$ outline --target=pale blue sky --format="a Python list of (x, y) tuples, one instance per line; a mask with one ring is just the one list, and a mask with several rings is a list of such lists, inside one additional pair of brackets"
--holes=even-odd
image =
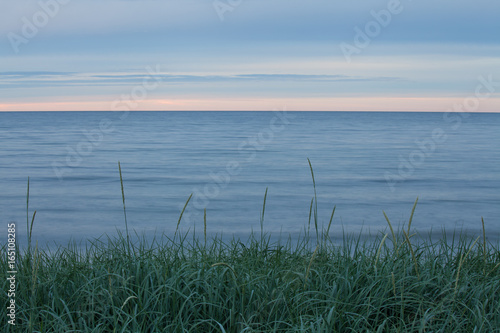
[[(500, 83), (500, 2), (491, 0), (467, 1), (456, 0), (428, 1), (281, 0), (129, 0), (57, 0), (23, 1), (5, 0), (0, 5), (0, 110), (111, 110), (113, 102), (151, 78), (147, 68), (154, 69), (157, 85), (149, 87), (133, 109), (140, 110), (187, 110), (191, 109), (264, 110), (286, 107), (290, 110), (406, 110), (441, 111), (474, 95), (481, 76)], [(477, 106), (477, 111), (500, 111), (500, 84)], [(346, 57), (346, 45), (357, 49)], [(365, 36), (359, 39), (360, 29)]]

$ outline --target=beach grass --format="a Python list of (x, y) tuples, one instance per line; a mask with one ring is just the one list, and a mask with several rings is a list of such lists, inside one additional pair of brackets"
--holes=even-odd
[[(371, 242), (361, 242), (359, 238), (346, 235), (341, 245), (333, 244), (325, 234), (318, 245), (311, 249), (311, 238), (272, 244), (269, 237), (252, 235), (245, 241), (234, 239), (227, 241), (214, 237), (207, 243), (182, 237), (175, 240), (166, 235), (154, 241), (143, 239), (128, 243), (126, 236), (106, 237), (92, 241), (83, 249), (73, 245), (52, 250), (33, 248), (31, 252), (26, 251), (18, 257), (16, 304), (16, 327), (9, 326), (5, 314), (0, 321), (7, 332), (299, 332), (496, 332), (500, 326), (500, 252), (492, 244), (460, 235), (435, 242), (410, 243), (406, 233), (401, 232), (398, 243), (392, 244), (393, 237), (385, 235)], [(0, 264), (2, 271), (7, 271), (6, 258), (2, 256)], [(2, 291), (8, 290), (6, 279), (2, 279)]]
[[(412, 233), (411, 222), (399, 229), (394, 229), (386, 215), (389, 231), (366, 241), (359, 235), (345, 234), (340, 242), (332, 240), (329, 234), (333, 213), (327, 229), (320, 230), (315, 222), (315, 233), (311, 236), (307, 231), (300, 239), (285, 238), (273, 242), (264, 229), (264, 217), (267, 193), (266, 189), (261, 216), (261, 232), (244, 239), (225, 239), (217, 235), (207, 239), (206, 229), (211, 226), (204, 213), (204, 238), (197, 238), (177, 231), (172, 235), (163, 234), (152, 240), (119, 232), (89, 241), (83, 248), (72, 243), (55, 249), (44, 249), (32, 244), (22, 250), (18, 248), (16, 282), (16, 326), (9, 325), (7, 315), (1, 315), (0, 326), (7, 332), (498, 332), (500, 327), (500, 252), (498, 246), (487, 241), (484, 234), (477, 237), (463, 233), (448, 235), (444, 230), (440, 240)], [(4, 244), (0, 261), (1, 272), (9, 271)], [(316, 193), (310, 206), (313, 221), (317, 220)], [(0, 283), (4, 294), (8, 289), (8, 282), (4, 277)], [(1, 304), (5, 312), (7, 303)]]

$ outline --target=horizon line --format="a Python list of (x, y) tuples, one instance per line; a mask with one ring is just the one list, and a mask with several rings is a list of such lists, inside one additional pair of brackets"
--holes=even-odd
[(397, 110), (399, 111), (391, 110), (203, 110), (198, 110), (0, 110), (0, 112), (43, 112), (276, 112), (280, 111), (293, 112), (387, 112), (398, 113), (402, 112), (415, 113), (444, 113), (448, 112), (457, 113), (500, 113), (500, 111), (473, 111), (469, 112), (463, 111), (430, 110)]

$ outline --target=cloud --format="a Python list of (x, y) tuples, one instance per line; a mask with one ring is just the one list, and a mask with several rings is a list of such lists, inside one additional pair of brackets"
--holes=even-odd
[[(54, 87), (67, 86), (85, 86), (128, 85), (139, 84), (145, 79), (150, 78), (149, 74), (138, 73), (134, 74), (128, 73), (87, 73), (44, 71), (17, 71), (13, 72), (0, 72), (0, 88)], [(404, 79), (398, 77), (383, 76), (367, 77), (362, 77), (342, 75), (316, 75), (294, 74), (245, 74), (223, 75), (197, 75), (175, 74), (161, 74), (154, 77), (155, 79), (160, 80), (164, 83), (188, 83), (247, 82), (312, 82), (317, 83), (359, 81), (366, 82), (395, 81)]]

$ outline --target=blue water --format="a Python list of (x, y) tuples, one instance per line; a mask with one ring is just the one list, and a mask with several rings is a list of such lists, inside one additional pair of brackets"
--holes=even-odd
[(500, 114), (468, 114), (371, 112), (165, 112), (0, 112), (0, 218), (5, 224), (16, 221), (18, 239), (26, 239), (26, 186), (30, 176), (30, 217), (37, 210), (32, 237), (42, 243), (61, 243), (116, 233), (117, 229), (125, 230), (118, 164), (120, 160), (123, 174), (129, 228), (148, 235), (163, 232), (173, 234), (182, 208), (190, 194), (194, 193), (181, 222), (181, 229), (203, 233), (203, 208), (207, 209), (208, 232), (245, 237), (253, 230), (260, 233), (260, 216), (265, 191), (268, 187), (264, 226), (267, 233), (297, 236), (307, 228), (311, 199), (315, 195), (307, 157), (313, 165), (318, 199), (318, 220), (320, 227), (328, 224), (332, 209), (336, 205), (331, 233), (358, 232), (376, 234), (387, 229), (383, 210), (395, 225), (408, 221), (413, 203), (418, 195), (419, 199), (412, 226), (421, 233), (459, 230), (480, 231), (483, 216), (489, 239), (498, 239), (500, 234)]

